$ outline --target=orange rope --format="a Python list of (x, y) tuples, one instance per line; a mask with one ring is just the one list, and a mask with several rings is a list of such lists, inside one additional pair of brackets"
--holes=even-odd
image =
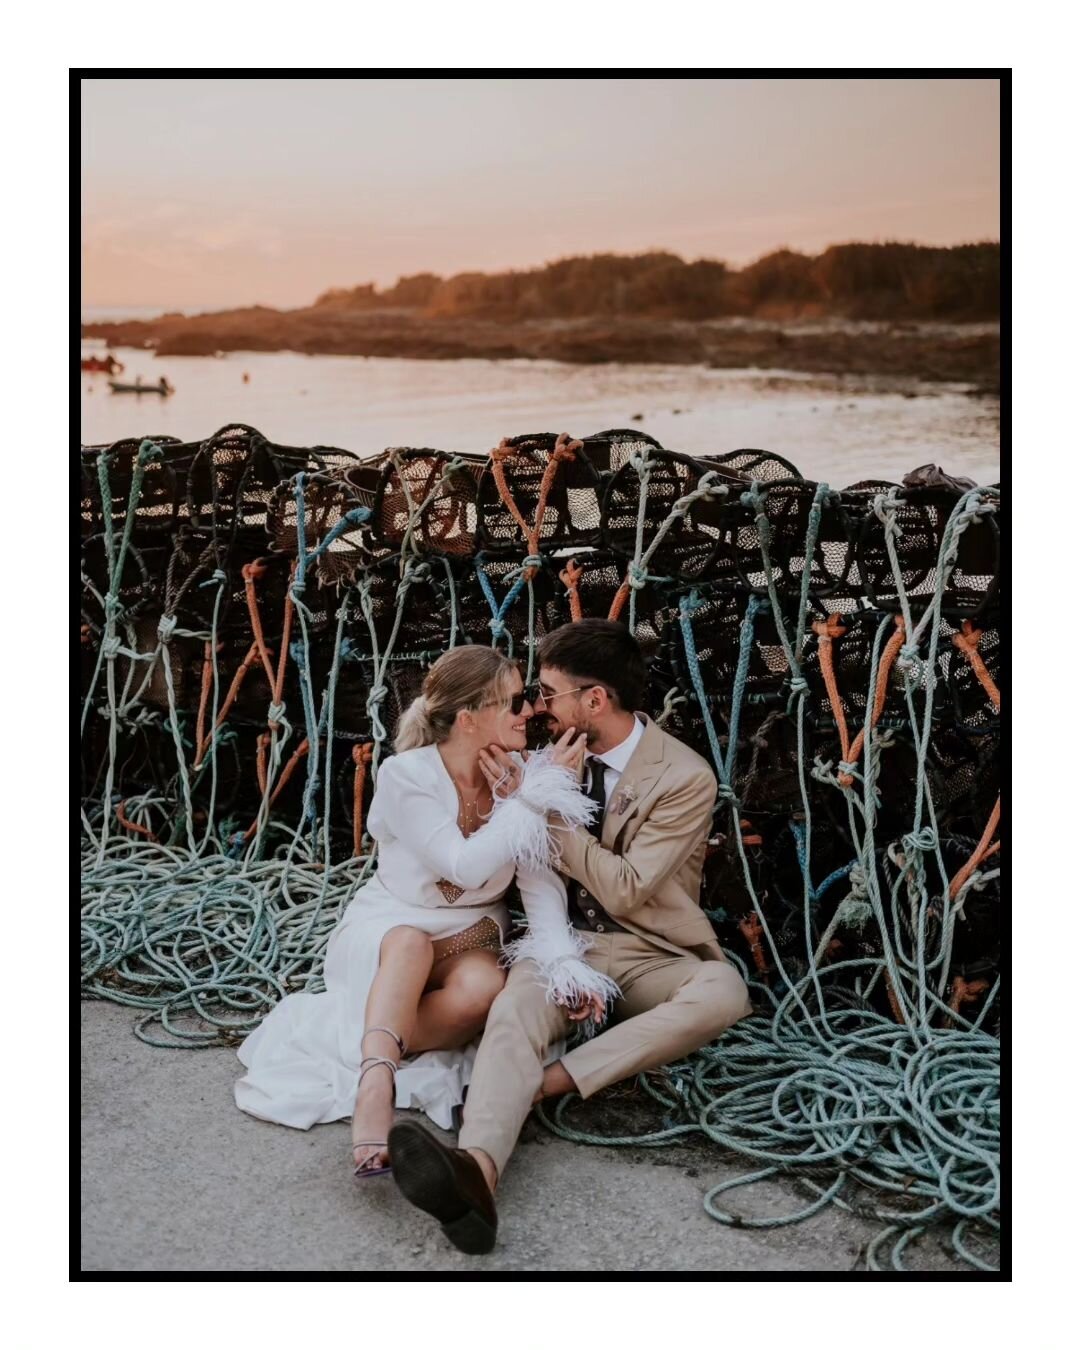
[(738, 927), (749, 943), (752, 957), (759, 973), (765, 973), (768, 968), (761, 941), (763, 934), (763, 928), (760, 920), (756, 912), (752, 911), (738, 921)]
[[(214, 725), (214, 732), (222, 725), (238, 695), (248, 671), (261, 659), (271, 688), (271, 702), (278, 705), (282, 698), (294, 607), (288, 590), (286, 594), (282, 642), (276, 675), (264, 639), (254, 588), (256, 579), (265, 573), (267, 567), (260, 559), (251, 564), (245, 564), (241, 570), (249, 613), (255, 638), (235, 676)], [(196, 731), (197, 752), (192, 770), (200, 769), (212, 736), (204, 736), (206, 710), (212, 679), (212, 666), (209, 641), (205, 644), (200, 703)], [(297, 567), (294, 560), (290, 572), (290, 583)], [(280, 724), (270, 721), (272, 729)], [(261, 783), (261, 790), (265, 792), (265, 784)]]
[[(962, 1005), (972, 1002), (989, 988), (989, 981), (984, 978), (979, 978), (969, 982), (959, 975), (954, 978), (952, 986), (952, 995), (949, 1006), (953, 1013), (958, 1015)], [(953, 1019), (946, 1017), (943, 1024), (944, 1028), (951, 1029), (955, 1024)]]
[[(214, 725), (214, 732), (221, 726), (238, 695), (241, 686), (249, 670), (255, 665), (258, 658), (258, 643), (253, 643), (235, 675), (225, 700)], [(199, 745), (193, 769), (198, 770), (201, 766), (204, 756), (212, 738), (212, 733)]]
[[(298, 563), (294, 560), (290, 569), (290, 584), (285, 597), (284, 608), (283, 631), (276, 679), (271, 681), (272, 696), (271, 703), (280, 705), (282, 698), (294, 607), (291, 598), (291, 586)], [(268, 724), (273, 728), (279, 726), (277, 722), (272, 721)]]
[[(836, 680), (833, 658), (833, 642), (846, 632), (838, 613), (832, 613), (826, 622), (815, 621), (811, 626), (819, 639), (819, 650), (822, 673), (833, 714), (840, 736), (842, 763), (854, 764), (860, 756), (865, 736), (865, 728), (861, 729), (853, 741), (849, 737), (849, 732)], [(884, 708), (887, 695), (889, 677), (904, 641), (905, 631), (903, 617), (895, 616), (896, 630), (887, 644), (880, 661), (871, 718), (871, 729), (875, 728)], [(854, 780), (849, 773), (839, 772), (836, 779), (842, 787), (850, 787)]]
[(609, 621), (617, 621), (620, 617), (630, 593), (630, 585), (627, 579), (620, 586), (613, 599), (608, 615)]
[(267, 749), (270, 739), (269, 733), (262, 733), (257, 737), (256, 748), (256, 772), (260, 795), (265, 795), (267, 790)]
[(353, 745), (352, 756), (355, 765), (354, 782), (353, 825), (354, 856), (360, 856), (363, 832), (363, 794), (368, 766), (371, 761), (374, 748), (372, 742)]
[[(505, 461), (517, 453), (518, 448), (509, 444), (507, 438), (503, 438), (499, 446), (491, 451), (492, 471), (500, 497), (524, 534), (530, 556), (539, 555), (539, 542), (550, 490), (561, 463), (574, 460), (583, 442), (570, 439), (566, 433), (561, 433), (543, 473), (539, 489), (534, 523), (531, 527), (523, 517), (510, 490), (504, 466)], [(525, 580), (531, 580), (537, 569), (529, 566), (523, 573)]]
[[(977, 649), (983, 632), (975, 628), (969, 619), (962, 623), (961, 632), (953, 636), (952, 642), (968, 661), (981, 685), (993, 704), (996, 711), (1000, 711), (1001, 702), (1000, 693)], [(986, 826), (973, 854), (951, 881), (949, 891), (950, 899), (955, 899), (961, 888), (981, 862), (999, 850), (1000, 842), (990, 843), (999, 825), (1001, 800), (999, 795), (992, 810)]]
[(126, 818), (123, 813), (123, 809), (127, 799), (123, 799), (116, 807), (116, 817), (121, 826), (127, 829), (135, 831), (146, 836), (151, 842), (156, 843), (158, 842), (157, 836), (150, 830)]
[[(309, 748), (309, 741), (305, 738), (299, 745), (286, 765), (268, 804), (268, 809), (271, 809), (287, 784), (300, 760), (307, 755)], [(254, 835), (258, 826), (258, 815), (245, 834), (243, 842), (247, 843)], [(263, 733), (259, 740), (268, 739), (267, 734)], [(265, 766), (262, 780), (265, 785)], [(257, 773), (259, 771), (257, 752)]]
[(978, 645), (983, 634), (981, 630), (975, 628), (970, 620), (965, 620), (962, 625), (961, 632), (954, 635), (951, 641), (967, 659), (980, 683), (993, 704), (996, 711), (1000, 711), (1001, 700), (1000, 693), (978, 651)]
[[(196, 730), (196, 745), (200, 747), (204, 745), (206, 715), (213, 675), (213, 660), (210, 641), (206, 641), (204, 645), (204, 658), (201, 688)], [(222, 650), (224, 643), (218, 643), (217, 650)]]
[(564, 568), (559, 572), (560, 579), (566, 587), (570, 608), (572, 622), (580, 621), (583, 617), (579, 589), (579, 581), (583, 571), (582, 567), (577, 563), (576, 559), (570, 559)]
[(273, 690), (275, 683), (275, 674), (272, 664), (270, 654), (265, 644), (259, 610), (255, 593), (255, 581), (266, 573), (266, 565), (260, 558), (253, 562), (244, 565), (240, 571), (244, 582), (246, 600), (255, 642), (267, 676), (268, 683)]
[(895, 1021), (903, 1026), (907, 1024), (894, 989), (890, 976), (886, 973), (884, 979), (885, 986), (887, 993), (889, 1002)]
[(986, 826), (973, 854), (951, 881), (949, 889), (949, 899), (955, 899), (961, 888), (981, 862), (998, 851), (1000, 847), (1000, 842), (990, 843), (1000, 823), (1000, 811), (1001, 801), (999, 796), (992, 810)]

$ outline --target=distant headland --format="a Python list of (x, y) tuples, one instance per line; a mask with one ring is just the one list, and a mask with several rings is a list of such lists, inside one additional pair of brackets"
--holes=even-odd
[(160, 355), (207, 355), (241, 350), (441, 359), (469, 357), (550, 359), (576, 363), (659, 362), (909, 376), (917, 379), (968, 382), (984, 393), (998, 389), (1000, 286), (1000, 247), (996, 242), (937, 247), (905, 243), (849, 243), (809, 255), (782, 248), (738, 270), (710, 258), (688, 262), (669, 252), (571, 257), (519, 272), (408, 275), (383, 291), (371, 284), (328, 290), (307, 307), (282, 311), (260, 305), (188, 316), (172, 313), (151, 319), (83, 324), (82, 333), (117, 346), (151, 347)]

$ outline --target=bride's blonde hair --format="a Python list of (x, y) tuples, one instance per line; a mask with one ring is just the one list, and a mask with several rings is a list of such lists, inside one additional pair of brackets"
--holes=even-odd
[(486, 703), (509, 703), (512, 694), (513, 676), (518, 669), (513, 662), (492, 648), (476, 645), (467, 645), (450, 650), (437, 659), (425, 676), (420, 696), (413, 700), (400, 719), (393, 748), (398, 752), (445, 741), (450, 734), (458, 712), (462, 710), (476, 711)]

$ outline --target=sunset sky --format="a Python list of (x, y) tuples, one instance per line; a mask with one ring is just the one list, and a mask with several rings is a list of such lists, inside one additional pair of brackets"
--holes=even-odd
[(393, 282), (400, 274), (528, 267), (568, 254), (659, 248), (741, 264), (782, 245), (815, 253), (835, 241), (896, 239), (942, 244), (999, 238), (999, 86), (996, 80), (908, 79), (223, 79), (83, 80), (83, 304), (173, 306), (304, 305), (330, 286)]

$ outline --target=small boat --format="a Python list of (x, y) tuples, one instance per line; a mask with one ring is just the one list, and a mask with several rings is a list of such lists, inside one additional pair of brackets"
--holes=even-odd
[(162, 396), (166, 396), (176, 392), (164, 377), (154, 384), (145, 384), (141, 381), (141, 377), (137, 376), (135, 383), (124, 383), (113, 380), (109, 381), (110, 390), (114, 393), (158, 394)]
[(104, 357), (92, 356), (81, 358), (81, 370), (85, 372), (93, 372), (106, 373), (112, 375), (121, 373), (124, 369), (123, 364), (110, 354), (106, 354)]

